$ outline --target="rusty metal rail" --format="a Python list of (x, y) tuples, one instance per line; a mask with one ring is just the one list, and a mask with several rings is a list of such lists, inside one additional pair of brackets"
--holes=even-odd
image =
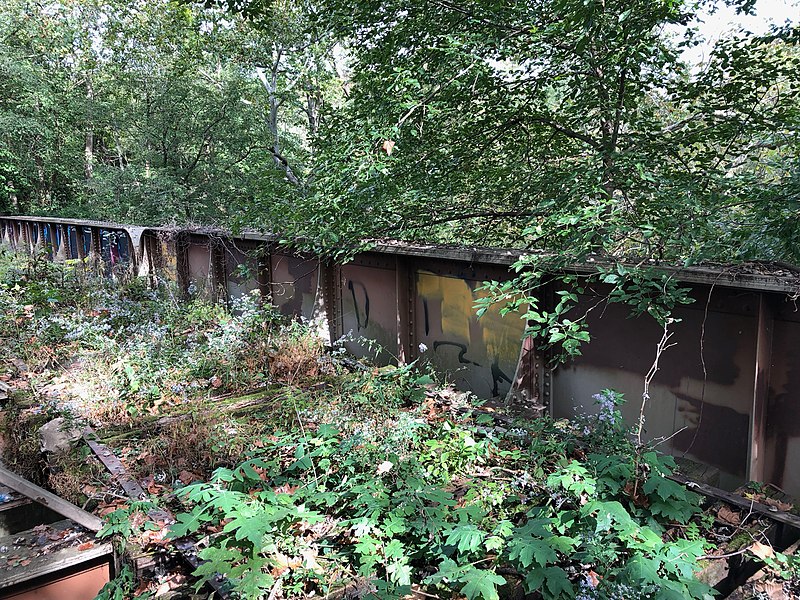
[[(87, 428), (84, 433), (83, 439), (98, 458), (118, 482), (130, 499), (134, 501), (140, 501), (147, 499), (147, 494), (138, 482), (130, 476), (122, 463), (106, 445), (98, 441), (96, 434), (91, 428)], [(204, 562), (197, 555), (197, 550), (194, 542), (184, 539), (176, 542), (175, 547), (185, 562), (195, 570)], [(231, 597), (230, 591), (232, 587), (229, 581), (221, 575), (217, 574), (207, 580), (208, 585), (216, 592), (219, 598), (224, 599)], [(154, 508), (148, 511), (148, 515), (156, 521), (161, 521), (166, 524), (175, 522), (174, 516), (169, 511), (159, 508)]]

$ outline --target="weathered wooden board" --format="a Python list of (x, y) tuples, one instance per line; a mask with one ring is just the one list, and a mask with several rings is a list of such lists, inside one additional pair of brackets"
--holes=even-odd
[(0, 483), (74, 521), (85, 528), (95, 532), (99, 531), (103, 525), (103, 520), (85, 511), (71, 503), (34, 484), (20, 476), (0, 466)]
[[(82, 534), (78, 533), (70, 546), (58, 548), (51, 552), (45, 546), (37, 545), (36, 540), (43, 534), (39, 531), (32, 529), (23, 532), (0, 538), (0, 547), (8, 548), (8, 554), (18, 553), (25, 561), (24, 565), (4, 568), (0, 566), (0, 589), (11, 587), (44, 576), (54, 574), (101, 557), (108, 557), (110, 563), (114, 548), (110, 542), (95, 542), (93, 535)], [(66, 519), (48, 526), (48, 531), (62, 531), (76, 527), (74, 522)]]
[(684, 485), (691, 490), (709, 497), (724, 501), (730, 504), (765, 516), (779, 523), (785, 524), (800, 530), (800, 517), (791, 513), (778, 510), (772, 506), (750, 500), (740, 495), (717, 488), (706, 484), (695, 482), (681, 475), (673, 474), (670, 478), (675, 481)]

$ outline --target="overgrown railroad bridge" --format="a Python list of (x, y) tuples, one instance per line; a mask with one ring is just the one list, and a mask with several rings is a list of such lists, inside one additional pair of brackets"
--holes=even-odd
[[(368, 352), (362, 339), (375, 340), (383, 348), (378, 361), (426, 359), (463, 389), (485, 398), (501, 397), (524, 410), (571, 418), (577, 410), (593, 411), (591, 396), (604, 387), (624, 392), (630, 401), (622, 412), (634, 422), (644, 377), (652, 363), (661, 328), (649, 317), (630, 318), (626, 306), (610, 304), (588, 315), (592, 339), (581, 356), (553, 370), (529, 340), (523, 340), (524, 322), (512, 315), (502, 318), (496, 309), (478, 319), (475, 314), (476, 289), (483, 281), (511, 279), (509, 267), (519, 256), (519, 251), (382, 242), (341, 266), (281, 248), (276, 237), (250, 232), (233, 235), (209, 229), (150, 228), (101, 222), (25, 216), (0, 216), (1, 241), (19, 250), (46, 253), (54, 260), (91, 259), (111, 269), (130, 269), (139, 276), (175, 282), (182, 290), (194, 290), (222, 301), (257, 290), (270, 298), (282, 313), (315, 320), (330, 339), (345, 338), (345, 346), (357, 355)], [(666, 269), (691, 290), (695, 303), (674, 310), (680, 321), (650, 389), (647, 436), (667, 440), (660, 448), (708, 466), (712, 482), (730, 490), (747, 479), (772, 483), (793, 494), (800, 494), (800, 319), (796, 303), (800, 288), (800, 274), (791, 267), (753, 265), (733, 267)], [(555, 305), (557, 288), (545, 285), (540, 299), (545, 309)], [(579, 308), (593, 306), (605, 291), (600, 286), (582, 298)], [(596, 264), (574, 265), (577, 272), (593, 272)]]

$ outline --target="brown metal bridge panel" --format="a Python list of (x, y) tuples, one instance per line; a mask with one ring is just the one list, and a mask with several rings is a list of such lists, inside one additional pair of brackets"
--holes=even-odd
[(468, 390), (483, 398), (504, 397), (510, 388), (519, 358), (525, 324), (517, 315), (500, 316), (500, 306), (491, 307), (480, 319), (476, 314), (475, 301), (484, 294), (477, 289), (483, 281), (509, 279), (507, 268), (482, 265), (468, 265), (428, 260), (423, 263), (418, 262), (415, 272), (416, 303), (414, 335), (423, 360), (432, 363), (439, 372), (443, 373), (461, 389)]
[(791, 495), (800, 496), (800, 470), (797, 466), (800, 462), (800, 312), (794, 302), (785, 300), (777, 313), (773, 331), (772, 360), (767, 405), (766, 434), (767, 450), (766, 479), (779, 486)]
[(226, 289), (228, 298), (238, 298), (247, 295), (256, 290), (260, 289), (259, 276), (259, 261), (255, 254), (257, 247), (255, 243), (233, 239), (224, 244), (223, 251), (225, 265)]
[(84, 532), (72, 521), (65, 520), (46, 526), (42, 526), (6, 537), (0, 538), (0, 547), (5, 548), (0, 565), (0, 599), (19, 598), (86, 600), (93, 598), (111, 576), (113, 549), (111, 543), (95, 541), (94, 534)]
[(213, 269), (210, 243), (206, 239), (205, 243), (197, 239), (194, 239), (185, 246), (186, 258), (186, 262), (188, 270), (188, 283), (193, 292), (209, 298), (213, 298), (214, 282), (212, 278)]
[(83, 565), (77, 568), (73, 567), (60, 573), (57, 578), (44, 577), (28, 585), (19, 586), (16, 590), (0, 591), (0, 599), (5, 600), (92, 600), (110, 579), (111, 565), (110, 557), (93, 566), (89, 565)]
[[(340, 282), (342, 332), (346, 337), (345, 348), (356, 356), (368, 356), (381, 364), (397, 363), (398, 318), (397, 314), (398, 306), (396, 288), (396, 273), (393, 262), (363, 257), (360, 261), (342, 266)], [(371, 349), (365, 340), (375, 341), (378, 345)]]
[[(659, 370), (650, 387), (651, 398), (647, 406), (645, 428), (648, 439), (669, 438), (660, 448), (719, 468), (721, 475), (720, 486), (732, 489), (747, 476), (749, 430), (753, 399), (758, 293), (715, 289), (706, 314), (707, 289), (702, 301), (675, 310), (675, 316), (681, 320), (672, 326), (674, 347), (668, 348), (661, 358)], [(606, 305), (600, 295), (593, 297), (583, 297), (576, 312), (580, 314), (594, 306), (588, 316), (592, 342), (582, 347), (583, 355), (558, 368), (553, 375), (553, 412), (555, 417), (572, 418), (577, 412), (594, 413), (597, 409), (591, 397), (602, 389), (611, 388), (624, 393), (627, 401), (622, 410), (626, 422), (633, 425), (638, 418), (644, 377), (653, 363), (656, 345), (662, 334), (662, 328), (649, 316), (630, 318), (628, 307), (617, 304)]]
[(309, 319), (313, 317), (317, 303), (321, 300), (321, 289), (319, 278), (318, 262), (316, 259), (304, 258), (282, 254), (272, 254), (271, 259), (272, 280), (271, 285), (273, 302), (283, 314), (291, 316), (301, 316)]

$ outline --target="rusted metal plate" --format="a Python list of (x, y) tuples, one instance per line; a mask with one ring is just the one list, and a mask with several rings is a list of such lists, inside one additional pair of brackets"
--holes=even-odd
[[(101, 462), (114, 477), (129, 497), (135, 501), (147, 499), (147, 495), (145, 491), (137, 481), (130, 477), (123, 464), (107, 446), (96, 439), (96, 433), (88, 427), (84, 433), (83, 439)], [(174, 522), (174, 517), (166, 511), (159, 509), (151, 509), (148, 513), (152, 519), (167, 522)]]
[[(375, 266), (364, 266), (349, 264), (341, 267), (341, 278), (339, 282), (341, 293), (341, 328), (347, 339), (345, 346), (349, 351), (359, 356), (368, 356), (381, 364), (397, 363), (398, 350), (397, 345), (398, 331), (396, 281), (396, 272), (392, 269)], [(379, 347), (371, 349), (365, 340), (375, 341)]]
[(308, 319), (312, 318), (319, 303), (322, 299), (318, 261), (314, 259), (303, 258), (282, 254), (273, 254), (271, 258), (271, 266), (272, 278), (271, 287), (273, 303), (278, 307), (282, 314), (298, 316)]
[(225, 265), (225, 282), (227, 298), (232, 299), (239, 298), (260, 289), (259, 274), (259, 261), (256, 255), (257, 246), (250, 242), (233, 240), (224, 244), (223, 250)]
[(766, 452), (765, 463), (765, 479), (777, 485), (792, 495), (800, 495), (800, 413), (800, 322), (786, 320), (786, 316), (795, 316), (791, 313), (775, 320), (773, 330), (770, 377), (767, 402), (765, 433)]
[(84, 436), (84, 440), (98, 458), (115, 478), (128, 496), (134, 500), (142, 500), (147, 497), (146, 493), (139, 483), (133, 480), (128, 476), (127, 471), (121, 462), (111, 450), (106, 446), (96, 441), (89, 436)]
[(214, 283), (212, 279), (213, 268), (210, 242), (205, 244), (197, 243), (189, 243), (186, 247), (186, 263), (188, 271), (188, 284), (191, 293), (207, 297), (212, 299), (214, 292)]
[(0, 592), (0, 600), (93, 600), (104, 585), (110, 581), (110, 573), (111, 569), (110, 562), (101, 562), (103, 563), (85, 568), (72, 569), (72, 573), (51, 581), (43, 582), (29, 588), (16, 591), (10, 591), (6, 594)]
[(769, 383), (771, 372), (771, 359), (774, 317), (772, 306), (766, 294), (761, 293), (759, 300), (756, 339), (756, 356), (751, 426), (749, 452), (749, 467), (748, 476), (750, 480), (761, 482), (765, 480), (766, 472), (766, 425)]
[[(662, 354), (658, 372), (650, 388), (651, 399), (647, 406), (645, 427), (648, 440), (669, 439), (660, 449), (718, 467), (721, 473), (721, 485), (732, 489), (740, 485), (747, 475), (749, 435), (755, 375), (758, 294), (752, 293), (733, 293), (728, 290), (713, 290), (712, 299), (725, 310), (705, 310), (705, 301), (676, 309), (675, 316), (681, 320), (672, 327), (674, 346)], [(592, 341), (582, 348), (583, 355), (558, 368), (553, 375), (553, 416), (571, 418), (578, 412), (597, 412), (592, 396), (605, 388), (611, 388), (624, 393), (627, 400), (622, 412), (627, 422), (633, 425), (638, 417), (644, 377), (654, 361), (656, 345), (662, 334), (661, 327), (649, 315), (631, 319), (627, 307), (617, 304), (605, 305), (600, 295), (592, 298), (584, 297), (576, 312), (581, 314), (595, 305), (588, 318)]]
[(482, 398), (505, 397), (510, 388), (517, 366), (525, 324), (517, 315), (501, 316), (499, 306), (492, 307), (480, 318), (476, 317), (475, 302), (484, 293), (476, 290), (483, 281), (491, 277), (490, 273), (475, 269), (468, 269), (462, 278), (452, 271), (453, 275), (442, 275), (430, 271), (418, 264), (415, 275), (416, 303), (414, 330), (416, 342), (422, 358), (447, 375), (459, 388), (471, 391)]
[[(93, 595), (84, 595), (90, 592), (95, 595), (108, 579), (110, 567), (113, 557), (113, 548), (111, 542), (97, 542), (93, 535), (83, 530), (70, 520), (63, 520), (49, 525), (42, 525), (0, 539), (0, 548), (4, 548), (0, 557), (0, 598), (28, 597), (19, 595), (35, 591), (37, 595), (29, 597), (75, 598), (93, 598)], [(104, 580), (91, 590), (87, 590), (83, 587), (74, 587), (78, 580), (74, 577), (99, 568), (104, 570), (103, 575), (98, 578), (99, 570), (88, 581)], [(64, 595), (50, 595), (58, 592)]]

